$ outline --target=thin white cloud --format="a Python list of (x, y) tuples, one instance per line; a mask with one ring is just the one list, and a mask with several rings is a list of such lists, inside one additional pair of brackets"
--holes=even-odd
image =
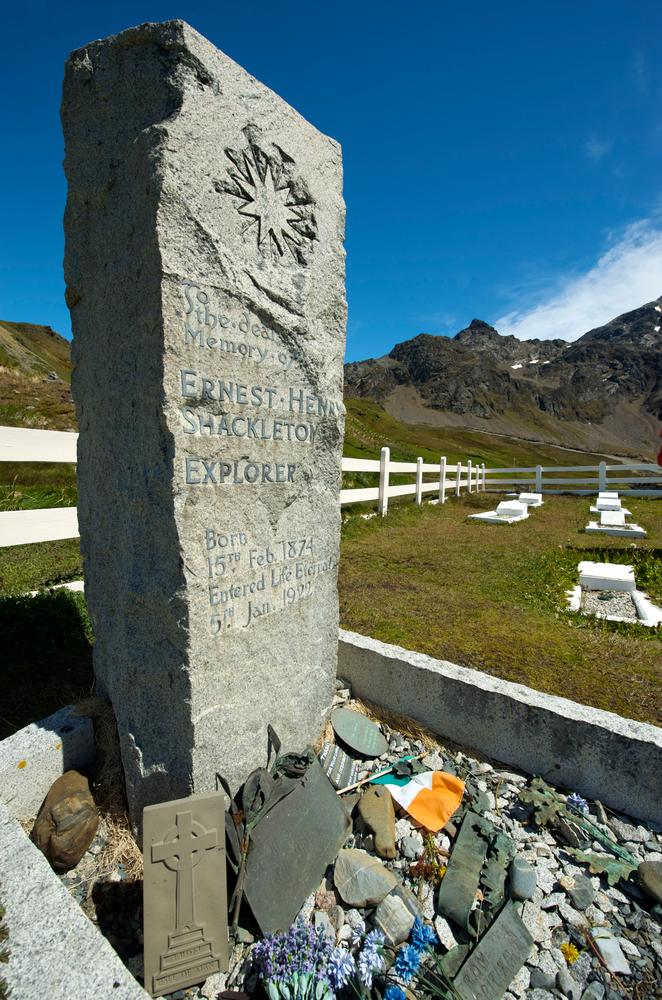
[(501, 335), (511, 334), (522, 340), (537, 338), (544, 340), (558, 338), (572, 342), (591, 329), (601, 326), (620, 314), (634, 309), (662, 295), (662, 229), (649, 218), (630, 225), (622, 237), (586, 274), (568, 279), (558, 290), (547, 299), (530, 308), (513, 311), (497, 320), (494, 324)]
[(593, 135), (585, 142), (584, 147), (586, 152), (589, 157), (597, 161), (610, 152), (613, 146), (613, 140), (600, 140), (597, 136)]

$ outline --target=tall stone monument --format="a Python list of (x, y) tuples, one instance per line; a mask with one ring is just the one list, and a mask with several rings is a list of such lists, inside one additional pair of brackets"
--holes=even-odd
[(73, 388), (79, 423), (78, 510), (87, 599), (95, 636), (94, 657), (98, 691), (111, 699), (117, 717), (130, 807), (136, 826), (144, 805), (214, 790), (217, 770), (235, 787), (266, 758), (268, 722), (291, 751), (318, 737), (332, 699), (338, 638), (337, 573), (340, 522), (339, 497), (344, 420), (342, 369), (345, 338), (344, 213), (341, 148), (184, 22), (178, 20), (137, 27), (74, 51), (67, 60), (62, 109), (67, 181), (65, 277), (73, 328)]

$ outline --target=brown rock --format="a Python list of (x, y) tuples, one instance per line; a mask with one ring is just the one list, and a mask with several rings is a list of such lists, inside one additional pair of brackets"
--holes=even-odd
[(395, 836), (395, 813), (392, 799), (388, 790), (382, 785), (372, 785), (361, 798), (358, 805), (358, 811), (367, 828), (373, 832), (375, 840), (375, 851), (381, 858), (392, 859), (396, 857)]
[(99, 825), (99, 815), (91, 795), (87, 778), (72, 769), (56, 780), (51, 787), (33, 828), (31, 838), (48, 859), (54, 868), (64, 870), (74, 867), (91, 845)]

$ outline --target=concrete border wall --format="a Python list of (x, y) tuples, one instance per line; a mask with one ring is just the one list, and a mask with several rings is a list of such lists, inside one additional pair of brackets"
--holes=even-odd
[(5, 908), (9, 937), (6, 945), (10, 952), (8, 964), (0, 966), (16, 1000), (146, 1000), (149, 996), (128, 971), (109, 943), (87, 917), (51, 868), (45, 857), (30, 840), (19, 824), (0, 802), (0, 895)]
[(337, 675), (350, 681), (354, 694), (420, 721), (440, 735), (554, 783), (564, 785), (582, 795), (645, 821), (662, 822), (662, 729), (550, 695), (473, 670), (340, 629)]

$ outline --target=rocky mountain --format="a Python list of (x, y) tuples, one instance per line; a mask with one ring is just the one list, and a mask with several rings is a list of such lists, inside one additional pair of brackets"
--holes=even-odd
[(607, 449), (619, 454), (641, 453), (647, 460), (656, 451), (662, 413), (662, 297), (623, 315), (569, 343), (559, 339), (520, 341), (511, 336), (506, 337), (478, 318), (453, 338), (423, 334), (395, 346), (386, 357), (345, 364), (345, 392), (348, 397), (372, 397), (397, 419), (417, 423), (464, 426), (561, 444), (582, 450)]
[(72, 367), (69, 341), (47, 326), (0, 320), (0, 424), (7, 426), (18, 426), (47, 429), (71, 430), (76, 428), (76, 420), (70, 385)]

